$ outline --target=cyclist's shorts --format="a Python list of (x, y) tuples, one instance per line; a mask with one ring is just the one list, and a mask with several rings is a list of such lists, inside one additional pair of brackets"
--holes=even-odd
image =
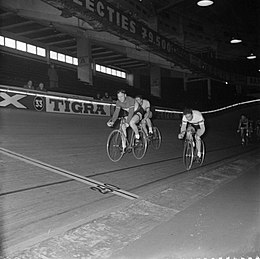
[(140, 108), (136, 110), (133, 115), (138, 115), (140, 120), (142, 120), (143, 117), (145, 113), (144, 109)]

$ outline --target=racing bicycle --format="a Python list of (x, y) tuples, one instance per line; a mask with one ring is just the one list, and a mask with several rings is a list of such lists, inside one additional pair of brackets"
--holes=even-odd
[(205, 145), (203, 140), (201, 138), (201, 157), (199, 158), (198, 159), (197, 152), (195, 137), (195, 132), (192, 133), (192, 137), (191, 139), (187, 138), (187, 133), (184, 141), (183, 158), (183, 163), (186, 169), (189, 170), (190, 170), (194, 162), (197, 162), (199, 165), (200, 166), (203, 164), (205, 156)]
[[(120, 120), (119, 128), (112, 131), (108, 137), (107, 142), (107, 154), (110, 160), (114, 162), (118, 162), (123, 156), (125, 153), (129, 153), (132, 151), (135, 158), (138, 159), (142, 159), (146, 153), (147, 148), (148, 144), (147, 139), (144, 132), (141, 127), (142, 126), (138, 126), (138, 129), (140, 137), (138, 141), (135, 137), (135, 135), (133, 129), (131, 132), (130, 139), (126, 137), (125, 136), (122, 127), (125, 122), (125, 119), (126, 118), (122, 117), (118, 119)], [(122, 142), (125, 137), (126, 143), (126, 147), (127, 148), (123, 149)]]

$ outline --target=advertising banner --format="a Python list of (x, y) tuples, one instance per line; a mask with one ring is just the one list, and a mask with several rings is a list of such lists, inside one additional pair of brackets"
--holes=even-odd
[(113, 104), (108, 103), (97, 102), (80, 99), (67, 98), (60, 96), (56, 96), (45, 94), (39, 94), (31, 92), (25, 92), (21, 91), (0, 89), (0, 108), (9, 108), (18, 109), (39, 111), (48, 112), (89, 115), (108, 116), (112, 115), (111, 114)]
[(23, 109), (41, 111), (46, 111), (45, 108), (45, 98), (40, 96), (34, 95), (27, 95), (26, 93), (22, 94), (23, 93), (7, 92), (0, 92), (0, 107), (5, 108)]
[(46, 111), (49, 112), (69, 113), (74, 114), (93, 115), (110, 116), (110, 104), (101, 103), (95, 102), (90, 102), (79, 100), (66, 100), (66, 99), (46, 97)]

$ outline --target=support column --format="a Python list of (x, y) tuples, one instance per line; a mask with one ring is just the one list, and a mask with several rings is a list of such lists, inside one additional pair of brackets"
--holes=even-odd
[(211, 93), (211, 80), (209, 77), (207, 80), (207, 94), (208, 92), (207, 97), (208, 95), (208, 100), (211, 100), (211, 96), (212, 98)]
[(188, 76), (185, 72), (183, 75), (184, 88), (184, 92), (187, 93), (188, 85), (187, 87)]
[(150, 72), (151, 90), (151, 95), (158, 97), (161, 97), (161, 72), (160, 67), (153, 65), (151, 65)]
[(91, 48), (91, 44), (86, 34), (83, 36), (81, 36), (77, 38), (77, 48), (78, 62), (78, 66), (77, 70), (78, 74), (78, 79), (83, 82), (93, 85), (93, 70), (92, 63)]

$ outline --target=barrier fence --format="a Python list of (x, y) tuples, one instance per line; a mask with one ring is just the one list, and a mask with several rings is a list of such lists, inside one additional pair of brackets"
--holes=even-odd
[[(31, 110), (41, 112), (76, 114), (88, 115), (105, 116), (111, 117), (115, 108), (115, 103), (99, 101), (95, 100), (91, 97), (75, 96), (52, 92), (42, 92), (22, 89), (15, 87), (0, 85), (0, 108), (9, 108), (27, 110)], [(156, 119), (180, 120), (183, 111), (160, 107), (155, 107), (155, 115)], [(213, 110), (206, 111), (202, 111), (203, 114), (212, 114), (243, 105), (260, 104), (260, 99), (255, 99), (230, 105), (228, 106)]]

